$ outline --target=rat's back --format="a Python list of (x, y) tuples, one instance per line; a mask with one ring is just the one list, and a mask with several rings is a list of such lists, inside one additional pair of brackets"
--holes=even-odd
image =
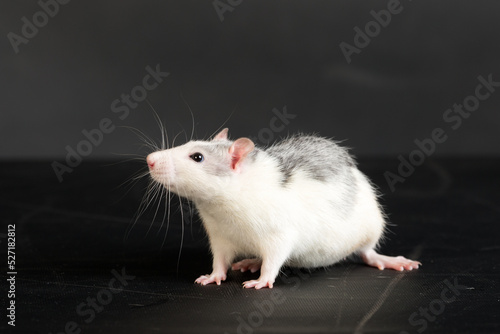
[(298, 172), (302, 172), (314, 180), (325, 182), (333, 178), (344, 176), (349, 176), (349, 167), (355, 167), (355, 162), (346, 149), (340, 146), (335, 142), (321, 137), (310, 135), (295, 135), (277, 143), (265, 150), (269, 155), (277, 160), (281, 172), (283, 176), (282, 183), (287, 184)]
[(283, 216), (290, 217), (286, 224), (287, 228), (294, 229), (298, 238), (287, 261), (289, 265), (301, 267), (314, 267), (330, 265), (355, 252), (375, 247), (383, 233), (385, 222), (374, 191), (368, 180), (358, 169), (354, 160), (345, 148), (326, 138), (308, 135), (295, 135), (276, 144), (265, 150), (268, 156), (275, 160), (280, 176), (279, 186), (282, 190), (283, 198), (274, 200), (282, 202)]

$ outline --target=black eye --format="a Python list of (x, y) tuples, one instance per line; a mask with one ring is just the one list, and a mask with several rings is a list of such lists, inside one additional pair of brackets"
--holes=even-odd
[(195, 153), (191, 155), (190, 154), (190, 158), (196, 162), (202, 162), (204, 160), (204, 156), (200, 153), (196, 152), (198, 153)]

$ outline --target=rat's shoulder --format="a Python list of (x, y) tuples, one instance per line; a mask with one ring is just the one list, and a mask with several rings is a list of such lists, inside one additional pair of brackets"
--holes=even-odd
[(339, 145), (336, 141), (315, 135), (303, 134), (295, 134), (265, 149), (266, 153), (278, 161), (285, 183), (299, 170), (305, 172), (311, 177), (320, 181), (325, 181), (332, 177), (337, 176), (343, 172), (346, 167), (355, 167), (355, 161), (346, 148)]

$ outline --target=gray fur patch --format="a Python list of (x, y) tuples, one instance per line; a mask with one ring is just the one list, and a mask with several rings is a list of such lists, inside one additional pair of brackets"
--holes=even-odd
[(308, 135), (295, 135), (275, 144), (267, 149), (266, 152), (277, 160), (282, 174), (282, 184), (286, 185), (297, 171), (303, 171), (313, 179), (324, 182), (330, 178), (339, 177), (348, 177), (349, 171), (349, 167), (355, 167), (355, 162), (346, 149), (340, 146), (333, 141), (320, 137)]

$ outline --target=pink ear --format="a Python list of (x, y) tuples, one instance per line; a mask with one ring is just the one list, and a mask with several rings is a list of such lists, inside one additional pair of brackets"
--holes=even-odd
[(219, 132), (212, 140), (226, 140), (228, 137), (228, 128), (225, 128)]
[(228, 152), (231, 156), (231, 168), (235, 171), (239, 165), (248, 154), (254, 150), (255, 146), (251, 140), (247, 138), (239, 138), (233, 143)]

